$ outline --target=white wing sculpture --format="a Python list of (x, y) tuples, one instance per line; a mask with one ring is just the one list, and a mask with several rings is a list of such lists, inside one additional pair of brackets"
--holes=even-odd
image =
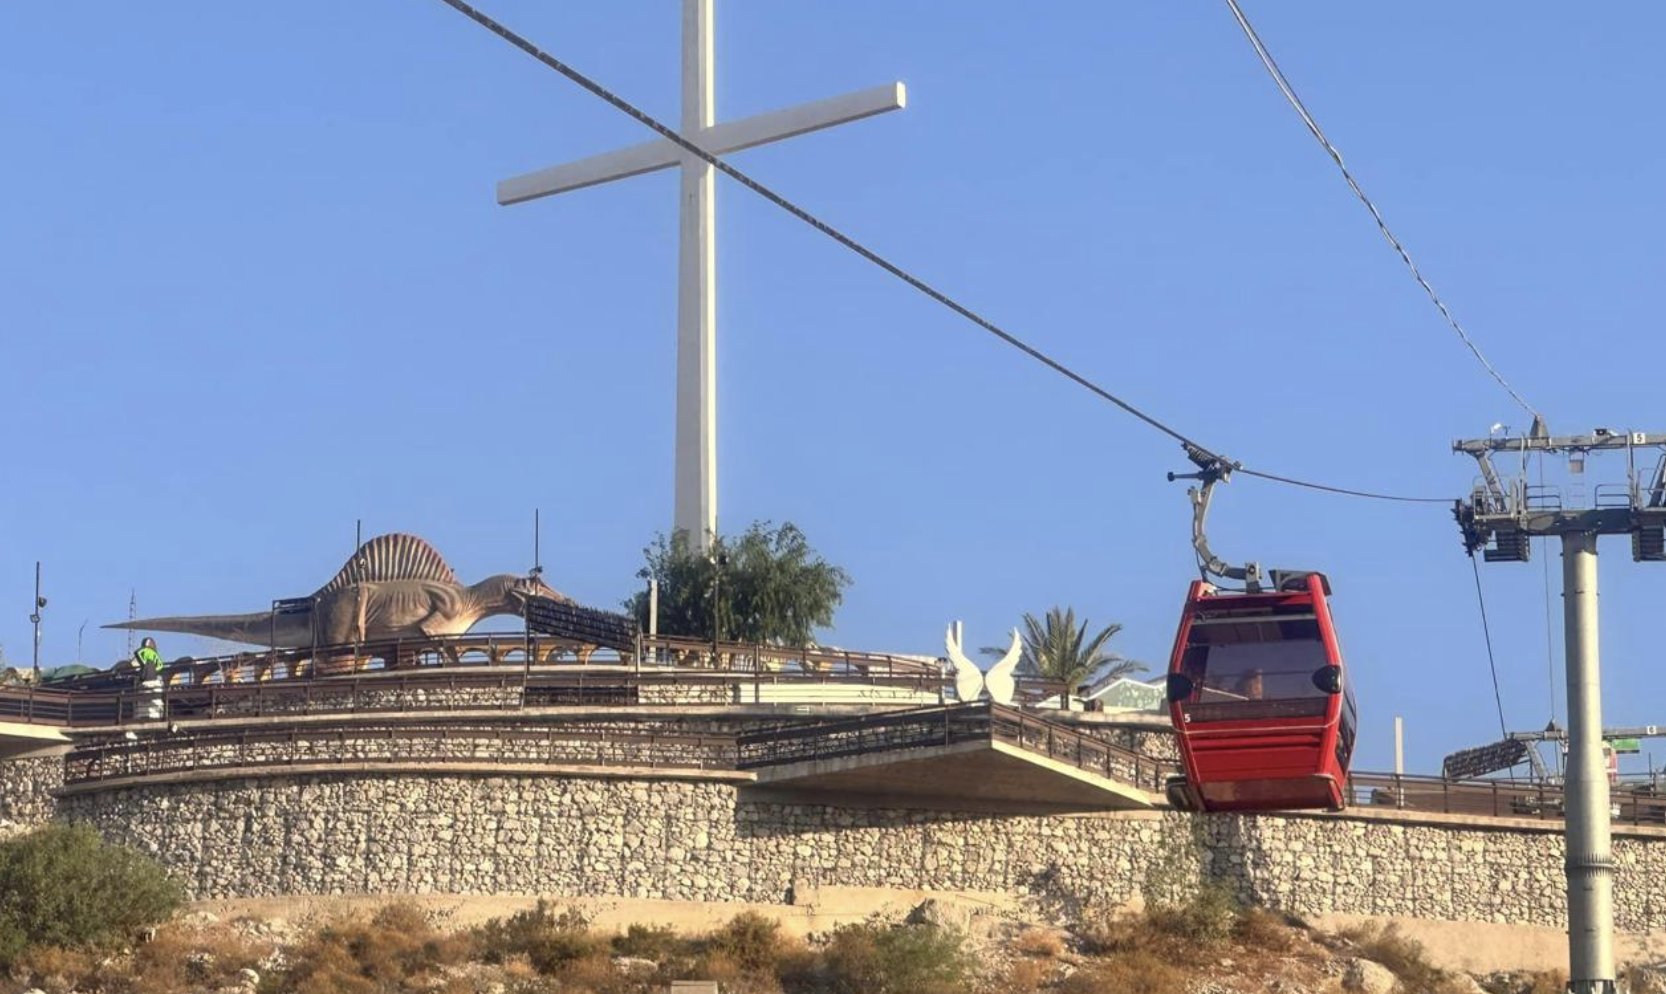
[(980, 696), (984, 686), (984, 676), (981, 670), (965, 656), (963, 652), (958, 624), (951, 624), (946, 632), (945, 643), (948, 656), (954, 668), (956, 696), (960, 702), (967, 703), (977, 700)]
[(1012, 642), (1008, 650), (999, 661), (984, 674), (984, 685), (994, 703), (1008, 705), (1012, 703), (1016, 686), (1014, 674), (1022, 653), (1022, 644), (1019, 632), (1015, 627), (1012, 632)]
[(945, 643), (949, 658), (955, 669), (955, 685), (957, 698), (964, 703), (975, 701), (986, 691), (994, 702), (1000, 704), (1011, 704), (1016, 688), (1014, 673), (1022, 653), (1022, 642), (1017, 628), (1012, 631), (1012, 644), (1000, 660), (986, 672), (982, 671), (964, 655), (959, 623), (950, 625), (946, 634)]

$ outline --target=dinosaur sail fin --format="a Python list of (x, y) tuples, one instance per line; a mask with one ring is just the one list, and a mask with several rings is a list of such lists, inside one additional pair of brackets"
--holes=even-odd
[(294, 624), (290, 618), (282, 616), (274, 617), (269, 611), (245, 614), (198, 616), (175, 616), (133, 620), (103, 626), (104, 628), (183, 633), (255, 645), (267, 645), (275, 634), (278, 645), (295, 644), (289, 629)]
[(333, 579), (318, 591), (319, 595), (353, 586), (360, 583), (405, 580), (421, 580), (453, 585), (459, 584), (456, 574), (437, 551), (423, 539), (412, 535), (395, 533), (375, 537), (364, 543)]

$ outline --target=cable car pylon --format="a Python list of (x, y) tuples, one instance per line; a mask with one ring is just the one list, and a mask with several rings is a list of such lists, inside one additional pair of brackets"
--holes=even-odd
[[(1586, 436), (1552, 436), (1539, 418), (1524, 437), (1500, 436), (1454, 442), (1452, 450), (1475, 457), (1480, 473), (1470, 498), (1455, 502), (1454, 511), (1469, 556), (1481, 552), (1484, 562), (1529, 561), (1532, 537), (1558, 536), (1563, 548), (1564, 620), (1568, 713), (1565, 834), (1571, 992), (1575, 994), (1611, 994), (1615, 991), (1610, 794), (1602, 743), (1598, 622), (1597, 542), (1600, 535), (1629, 534), (1634, 561), (1666, 562), (1666, 435), (1596, 428)], [(1525, 470), (1528, 453), (1564, 454), (1581, 474), (1588, 454), (1606, 452), (1625, 454), (1627, 467), (1626, 484), (1597, 486), (1592, 504), (1565, 499), (1556, 488), (1527, 484)], [(1491, 459), (1495, 453), (1520, 458), (1520, 476), (1501, 475)], [(1639, 451), (1656, 455), (1652, 471), (1638, 466)]]

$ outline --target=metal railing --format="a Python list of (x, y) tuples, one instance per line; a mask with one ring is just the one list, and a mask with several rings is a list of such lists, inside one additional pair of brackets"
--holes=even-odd
[[(370, 671), (395, 671), (490, 667), (602, 666), (625, 667), (637, 670), (690, 669), (733, 674), (862, 679), (909, 677), (943, 682), (945, 669), (942, 660), (904, 655), (818, 648), (796, 649), (749, 643), (723, 643), (672, 637), (642, 637), (634, 654), (530, 633), (471, 634), (314, 647), (263, 649), (202, 658), (185, 657), (166, 664), (160, 674), (168, 687), (217, 683), (245, 683), (341, 676)], [(100, 690), (132, 679), (131, 671), (117, 670), (74, 677), (55, 685), (54, 690)]]
[[(451, 671), (441, 668), (342, 677), (175, 685), (162, 690), (74, 691), (33, 687), (0, 687), (0, 720), (69, 728), (107, 727), (197, 719), (240, 719), (306, 715), (331, 716), (479, 712), (511, 713), (525, 708), (562, 705), (676, 705), (730, 700), (736, 671), (665, 667), (636, 669), (580, 667), (566, 673), (520, 669)], [(1047, 717), (1049, 713), (983, 703), (917, 708), (771, 728), (731, 738), (734, 767), (743, 770), (785, 763), (968, 742), (1003, 742), (1147, 791), (1158, 792), (1178, 765), (1110, 742)], [(1560, 785), (1510, 780), (1459, 780), (1355, 771), (1348, 779), (1348, 799), (1354, 808), (1555, 821), (1564, 817), (1564, 793)], [(1611, 816), (1620, 824), (1666, 826), (1666, 790), (1643, 784), (1614, 789)], [(854, 680), (910, 686), (939, 686), (930, 675), (876, 670)], [(306, 736), (306, 725), (280, 731), (223, 733), (227, 735)], [(806, 678), (802, 675), (752, 671), (755, 680), (789, 682)], [(129, 749), (162, 748), (147, 739)], [(428, 735), (432, 732), (405, 728), (400, 734)], [(846, 655), (829, 653), (844, 666)], [(209, 742), (205, 733), (189, 741)], [(547, 727), (526, 734), (547, 734)]]
[(828, 677), (820, 674), (722, 671), (669, 667), (592, 666), (553, 669), (508, 666), (464, 669), (429, 668), (387, 672), (366, 671), (330, 677), (174, 684), (160, 687), (134, 686), (129, 676), (124, 689), (72, 690), (0, 687), (0, 720), (75, 728), (190, 719), (240, 719), (281, 715), (504, 710), (557, 706), (672, 706), (758, 702), (765, 697), (762, 688), (778, 685), (816, 686), (832, 682), (862, 687), (899, 689), (940, 696), (944, 685), (936, 674), (874, 671), (860, 675)]
[[(1564, 791), (1560, 785), (1510, 780), (1451, 780), (1435, 777), (1356, 772), (1349, 776), (1349, 800), (1354, 807), (1362, 809), (1390, 808), (1405, 811), (1553, 821), (1560, 822), (1564, 817)], [(1647, 787), (1633, 790), (1616, 790), (1611, 793), (1611, 818), (1617, 823), (1639, 825), (1666, 825), (1666, 796)]]
[(65, 783), (75, 785), (123, 777), (153, 776), (184, 772), (299, 765), (390, 765), (417, 763), (485, 762), (504, 767), (570, 765), (714, 771), (735, 770), (736, 746), (733, 736), (600, 727), (593, 724), (575, 723), (556, 726), (529, 727), (495, 724), (437, 727), (410, 727), (359, 725), (300, 726), (281, 729), (244, 728), (232, 731), (216, 730), (83, 745), (67, 757)]
[(80, 696), (70, 692), (34, 687), (0, 687), (0, 721), (61, 726), (70, 724), (74, 701)]
[(984, 702), (974, 704), (912, 709), (797, 726), (779, 727), (737, 736), (740, 770), (859, 755), (978, 742), (1004, 742), (1087, 771), (1152, 791), (1160, 790), (1167, 777), (1178, 770), (1172, 762), (1151, 757), (1011, 707)]

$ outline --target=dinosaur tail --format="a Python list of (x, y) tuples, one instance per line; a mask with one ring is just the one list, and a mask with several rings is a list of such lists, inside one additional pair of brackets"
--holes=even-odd
[(274, 642), (279, 646), (296, 644), (293, 637), (294, 621), (290, 616), (277, 616), (274, 632), (274, 616), (267, 612), (245, 614), (200, 616), (176, 616), (142, 619), (106, 625), (103, 628), (183, 633), (254, 645), (266, 646)]

